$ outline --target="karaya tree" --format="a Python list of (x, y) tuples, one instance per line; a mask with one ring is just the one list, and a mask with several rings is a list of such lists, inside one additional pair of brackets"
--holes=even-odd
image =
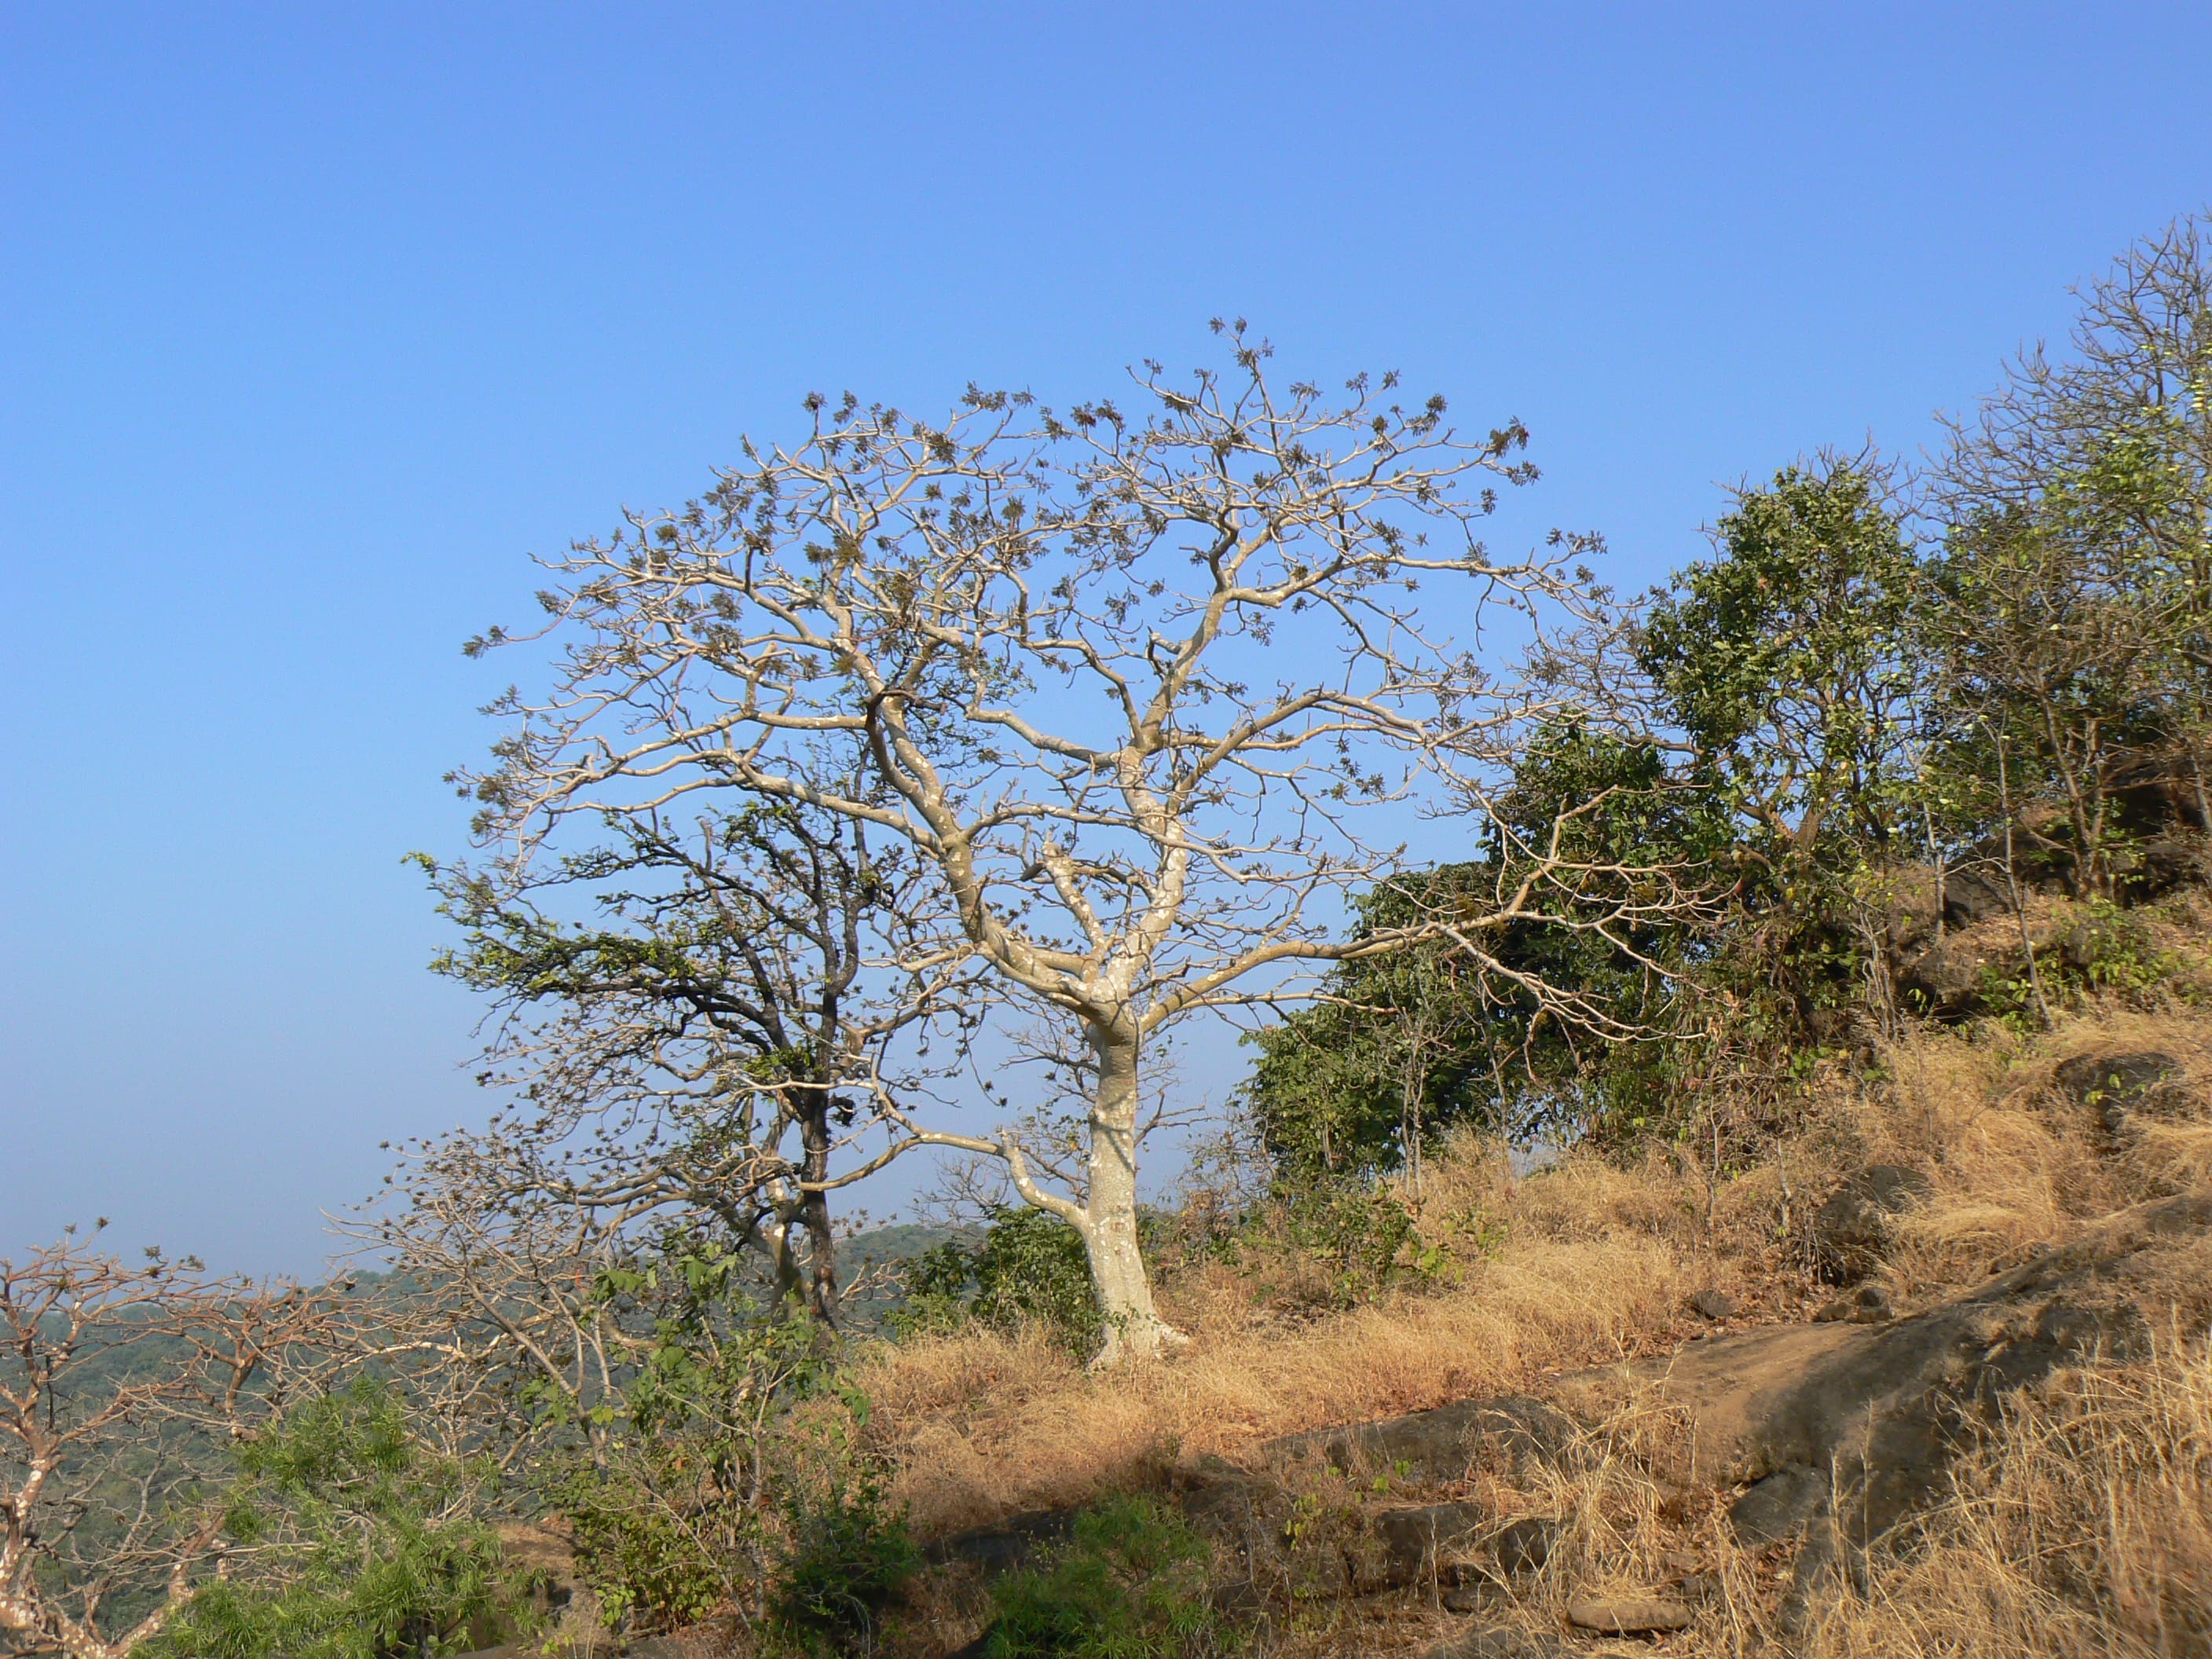
[[(1372, 885), (1398, 856), (1383, 836), (1421, 804), (1481, 794), (1537, 709), (1517, 679), (1494, 675), (1468, 647), (1505, 620), (1580, 600), (1571, 541), (1502, 562), (1476, 535), (1500, 485), (1531, 479), (1517, 422), (1463, 439), (1440, 400), (1398, 403), (1395, 376), (1352, 381), (1343, 399), (1268, 379), (1266, 347), (1225, 326), (1231, 366), (1174, 383), (1156, 363), (1133, 374), (1134, 409), (1101, 400), (1055, 415), (1025, 395), (973, 391), (944, 422), (813, 398), (811, 431), (793, 448), (753, 449), (700, 501), (574, 548), (544, 603), (566, 644), (549, 695), (507, 700), (515, 723), (476, 789), (482, 835), (524, 863), (559, 836), (702, 800), (785, 803), (856, 823), (914, 859), (935, 901), (882, 969), (893, 978), (954, 959), (972, 969), (963, 1017), (1037, 1016), (1067, 1033), (1085, 1060), (1084, 1162), (1064, 1187), (1033, 1164), (1017, 1130), (969, 1134), (936, 1126), (891, 1089), (868, 1103), (892, 1138), (877, 1160), (929, 1145), (1000, 1158), (1020, 1196), (1079, 1231), (1108, 1325), (1106, 1356), (1155, 1351), (1174, 1335), (1156, 1311), (1137, 1242), (1139, 1068), (1168, 1028), (1194, 1013), (1293, 995), (1301, 970), (1449, 933), (1473, 975), (1502, 970), (1483, 941), (1524, 919), (1600, 930), (1668, 895), (1600, 882), (1538, 835), (1490, 888), (1352, 941), (1339, 933), (1347, 892)], [(855, 745), (863, 775), (823, 763), (824, 744)]]

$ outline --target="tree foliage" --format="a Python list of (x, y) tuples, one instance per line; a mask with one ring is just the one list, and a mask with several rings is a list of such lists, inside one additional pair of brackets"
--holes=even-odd
[(398, 1393), (365, 1377), (343, 1391), (300, 1403), (268, 1435), (246, 1443), (239, 1453), (240, 1483), (229, 1494), (226, 1526), (241, 1569), (204, 1590), (147, 1650), (160, 1659), (409, 1659), (468, 1650), (521, 1601), (503, 1565), (499, 1540), (483, 1514), (489, 1470), (421, 1443)]

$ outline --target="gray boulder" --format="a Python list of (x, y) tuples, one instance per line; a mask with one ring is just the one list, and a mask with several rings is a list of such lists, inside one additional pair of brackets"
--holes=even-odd
[(2096, 1115), (2108, 1134), (2117, 1136), (2124, 1131), (2132, 1113), (2155, 1106), (2169, 1085), (2181, 1076), (2183, 1068), (2174, 1058), (2161, 1052), (2146, 1050), (2105, 1053), (2077, 1056), (2060, 1064), (2053, 1073), (2056, 1085), (2077, 1104)]
[(1899, 1165), (1875, 1164), (1854, 1173), (1823, 1205), (1812, 1222), (1812, 1240), (1822, 1275), (1832, 1283), (1853, 1284), (1879, 1266), (1893, 1242), (1893, 1219), (1924, 1198), (1930, 1188), (1927, 1176), (1917, 1170)]

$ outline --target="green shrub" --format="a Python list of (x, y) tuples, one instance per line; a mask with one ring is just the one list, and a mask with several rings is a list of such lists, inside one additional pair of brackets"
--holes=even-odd
[(724, 1607), (753, 1604), (762, 1595), (773, 1541), (772, 1506), (780, 1470), (788, 1466), (791, 1408), (803, 1401), (846, 1392), (834, 1339), (808, 1319), (778, 1317), (740, 1304), (732, 1289), (733, 1257), (678, 1255), (661, 1265), (663, 1279), (679, 1274), (690, 1299), (665, 1310), (641, 1364), (601, 1410), (609, 1431), (590, 1462), (574, 1461), (549, 1488), (552, 1503), (572, 1521), (577, 1564), (608, 1622), (639, 1632), (678, 1629)]
[(412, 1435), (404, 1405), (392, 1391), (365, 1381), (346, 1392), (296, 1406), (269, 1437), (240, 1449), (241, 1479), (228, 1521), (242, 1568), (236, 1577), (206, 1588), (144, 1651), (154, 1659), (373, 1659), (458, 1653), (479, 1645), (483, 1631), (516, 1613), (520, 1587), (504, 1571), (495, 1533), (471, 1511), (484, 1473), (424, 1448)]
[(1103, 1343), (1104, 1328), (1081, 1237), (1071, 1227), (1046, 1212), (1024, 1206), (1000, 1207), (980, 1245), (949, 1240), (919, 1257), (907, 1270), (907, 1307), (890, 1320), (895, 1335), (950, 1329), (971, 1318), (997, 1329), (1010, 1331), (1024, 1324), (1042, 1325), (1081, 1358), (1092, 1355)]
[(574, 1469), (550, 1493), (569, 1522), (578, 1571), (607, 1624), (648, 1632), (680, 1628), (705, 1618), (738, 1595), (749, 1559), (758, 1553), (759, 1528), (751, 1507), (728, 1492), (723, 1480), (730, 1462), (713, 1446), (625, 1439), (610, 1447), (605, 1468)]
[(1382, 1182), (1351, 1178), (1323, 1178), (1304, 1182), (1287, 1191), (1280, 1213), (1281, 1235), (1292, 1245), (1327, 1265), (1331, 1273), (1333, 1298), (1340, 1307), (1354, 1304), (1378, 1291), (1391, 1277), (1400, 1252), (1413, 1235), (1413, 1217)]
[(787, 1640), (809, 1653), (845, 1655), (873, 1652), (881, 1613), (921, 1563), (903, 1516), (890, 1510), (876, 1476), (864, 1472), (822, 1495), (793, 1496), (786, 1504), (788, 1538), (776, 1572), (769, 1610), (774, 1627)]
[(1221, 1652), (1234, 1645), (1233, 1632), (1207, 1601), (1206, 1546), (1181, 1516), (1147, 1498), (1124, 1497), (1105, 1501), (1078, 1517), (1070, 1543), (1045, 1567), (1009, 1574), (993, 1586), (999, 1619), (988, 1646), (990, 1659), (1165, 1659)]

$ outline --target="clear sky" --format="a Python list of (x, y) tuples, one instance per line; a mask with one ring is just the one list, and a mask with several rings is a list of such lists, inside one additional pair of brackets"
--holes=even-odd
[(529, 615), (532, 554), (696, 490), (745, 433), (787, 433), (810, 387), (941, 407), (971, 378), (1064, 401), (1112, 391), (1133, 358), (1197, 359), (1210, 314), (1249, 314), (1299, 375), (1397, 367), (1475, 423), (1521, 416), (1547, 477), (1501, 532), (1508, 542), (1558, 523), (1605, 531), (1629, 583), (1693, 557), (1726, 483), (1826, 443), (1917, 451), (2021, 342), (2064, 330), (2066, 292), (2136, 236), (2212, 199), (2212, 5), (1076, 5), (496, 6), (0, 5), (0, 1248), (110, 1212), (125, 1243), (158, 1241), (226, 1267), (312, 1268), (324, 1250), (319, 1212), (366, 1194), (383, 1170), (378, 1141), (474, 1119), (468, 997), (422, 969), (441, 934), (406, 850), (460, 851), (465, 811), (438, 780), (489, 738), (474, 709), (526, 662), (465, 663), (463, 637)]

